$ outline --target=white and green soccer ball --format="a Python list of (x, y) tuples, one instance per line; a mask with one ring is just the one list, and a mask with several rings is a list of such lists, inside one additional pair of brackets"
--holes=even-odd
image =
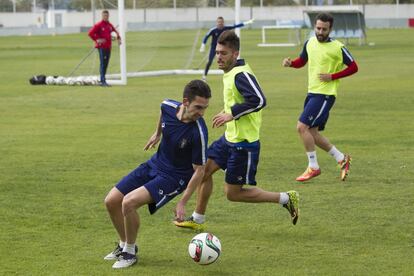
[(71, 77), (67, 77), (66, 79), (65, 77), (65, 84), (68, 85), (74, 85), (75, 83), (75, 79)]
[(192, 259), (198, 264), (203, 265), (207, 265), (212, 263), (217, 260), (221, 253), (221, 244), (219, 239), (214, 235), (210, 233), (200, 233), (193, 237), (189, 244), (188, 249), (189, 254)]
[(99, 77), (96, 76), (92, 76), (91, 79), (91, 85), (98, 85), (99, 83)]
[(83, 77), (78, 77), (76, 78), (75, 79), (75, 84), (78, 85), (84, 85), (85, 78)]
[(52, 76), (47, 76), (45, 81), (47, 85), (54, 85), (55, 83), (55, 78)]
[(65, 83), (65, 78), (63, 76), (59, 76), (55, 79), (55, 83), (59, 85), (64, 85)]
[(115, 32), (111, 32), (111, 37), (112, 41), (115, 41), (117, 38), (117, 33)]

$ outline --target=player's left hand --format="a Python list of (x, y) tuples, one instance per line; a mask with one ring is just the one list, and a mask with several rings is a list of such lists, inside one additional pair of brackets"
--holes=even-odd
[(326, 74), (322, 73), (320, 74), (319, 75), (319, 80), (323, 82), (328, 82), (332, 80), (332, 78), (331, 74)]
[(253, 17), (252, 19), (251, 19), (242, 23), (244, 23), (244, 25), (248, 25), (253, 23), (254, 21)]
[(175, 211), (174, 209), (175, 216), (175, 220), (181, 222), (179, 221), (183, 221), (185, 217), (185, 205), (180, 201), (179, 201), (176, 206)]
[(118, 42), (119, 47), (122, 43), (122, 42), (121, 38), (118, 38), (117, 40)]
[(231, 114), (225, 113), (219, 113), (213, 117), (213, 128), (217, 128), (222, 126), (226, 123), (233, 120), (233, 116)]

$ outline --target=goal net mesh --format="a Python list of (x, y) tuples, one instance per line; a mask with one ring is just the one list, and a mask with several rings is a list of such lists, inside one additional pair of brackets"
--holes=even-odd
[[(206, 30), (200, 29), (167, 31), (153, 30), (143, 27), (142, 18), (137, 18), (134, 23), (131, 15), (126, 22), (126, 37), (121, 39), (126, 43), (126, 64), (128, 77), (160, 75), (167, 74), (174, 74), (176, 70), (183, 70), (192, 71), (187, 73), (201, 74), (201, 71), (204, 67), (207, 53), (200, 53), (199, 50), (200, 43)], [(71, 76), (86, 76), (99, 75), (100, 62), (98, 50), (91, 49), (89, 53), (85, 49), (85, 55), (72, 73)], [(117, 0), (103, 0), (101, 1), (96, 1), (96, 21), (100, 20), (100, 12), (105, 9), (109, 10), (110, 15), (109, 20), (118, 30), (119, 22), (117, 4)], [(115, 39), (112, 43), (112, 48), (110, 60), (107, 70), (107, 79), (118, 79), (120, 76), (120, 47)], [(147, 8), (152, 8), (151, 4), (153, 3), (155, 8), (158, 1), (146, 1)], [(166, 24), (165, 29), (169, 29)]]

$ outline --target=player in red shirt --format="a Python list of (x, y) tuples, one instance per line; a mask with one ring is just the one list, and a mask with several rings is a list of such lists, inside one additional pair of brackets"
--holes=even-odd
[(91, 39), (95, 41), (95, 48), (99, 49), (100, 63), (100, 76), (101, 86), (109, 86), (106, 81), (105, 76), (109, 62), (111, 51), (112, 44), (112, 40), (111, 33), (115, 32), (117, 36), (116, 38), (120, 46), (121, 42), (121, 38), (119, 34), (113, 25), (109, 21), (109, 12), (105, 9), (102, 13), (102, 20), (94, 25), (89, 31), (88, 35)]

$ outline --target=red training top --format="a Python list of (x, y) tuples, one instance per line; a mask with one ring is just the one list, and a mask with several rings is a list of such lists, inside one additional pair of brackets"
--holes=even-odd
[[(103, 20), (97, 23), (90, 29), (88, 34), (91, 39), (95, 41), (95, 48), (97, 48), (110, 49), (112, 45), (112, 41), (111, 32), (115, 32), (117, 34), (117, 38), (120, 39), (120, 35), (119, 34), (113, 25), (108, 21), (103, 21)], [(105, 39), (105, 41), (100, 43), (97, 42), (98, 39)]]

